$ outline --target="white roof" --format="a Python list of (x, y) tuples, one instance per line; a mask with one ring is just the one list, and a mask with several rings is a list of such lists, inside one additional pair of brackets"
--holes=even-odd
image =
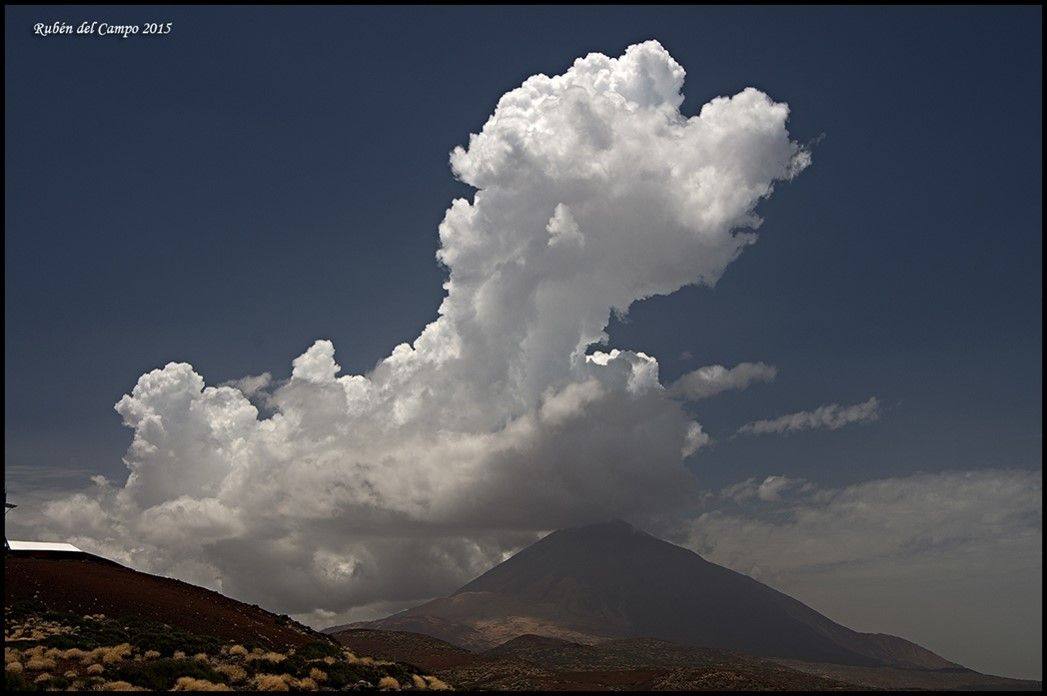
[(50, 551), (73, 552), (83, 552), (79, 548), (71, 544), (60, 542), (17, 541), (15, 540), (8, 540), (9, 549), (13, 551)]

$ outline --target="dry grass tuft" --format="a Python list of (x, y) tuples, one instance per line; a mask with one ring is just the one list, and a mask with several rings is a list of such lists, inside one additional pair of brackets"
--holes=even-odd
[(54, 669), (56, 668), (57, 664), (54, 659), (45, 657), (33, 656), (25, 664), (25, 669), (31, 671), (40, 671)]
[(287, 659), (287, 656), (281, 653), (273, 652), (253, 652), (245, 658), (247, 662), (260, 661), (268, 662), (272, 664), (278, 664)]
[(247, 676), (247, 671), (238, 665), (226, 663), (222, 663), (215, 666), (214, 669), (218, 672), (224, 675), (232, 682), (236, 683), (244, 680)]
[(257, 674), (253, 681), (253, 685), (256, 690), (263, 691), (289, 691), (290, 689), (286, 679), (287, 675)]
[(227, 685), (223, 684), (216, 684), (204, 679), (197, 679), (190, 677), (180, 677), (171, 691), (229, 691), (233, 690)]
[(95, 690), (106, 691), (146, 691), (147, 689), (142, 688), (125, 681), (108, 681), (110, 682), (105, 682), (95, 687)]
[(434, 690), (450, 690), (451, 688), (447, 683), (434, 676), (426, 675), (424, 678), (428, 684), (429, 689)]
[(378, 688), (382, 690), (400, 690), (400, 684), (396, 679), (390, 676), (383, 676), (378, 683)]
[(113, 664), (128, 658), (132, 653), (132, 648), (127, 642), (122, 644), (102, 649), (104, 651), (101, 656), (103, 664)]

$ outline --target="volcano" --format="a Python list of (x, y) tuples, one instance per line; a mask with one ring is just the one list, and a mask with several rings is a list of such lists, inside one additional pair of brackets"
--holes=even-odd
[(963, 668), (910, 641), (892, 635), (857, 632), (835, 622), (793, 598), (747, 576), (708, 561), (692, 551), (657, 538), (620, 520), (553, 532), (449, 595), (377, 621), (353, 624), (357, 627), (422, 633), (474, 651), (487, 650), (522, 635), (535, 635), (593, 645), (614, 639), (644, 637), (788, 660), (843, 665), (931, 670), (950, 670)]

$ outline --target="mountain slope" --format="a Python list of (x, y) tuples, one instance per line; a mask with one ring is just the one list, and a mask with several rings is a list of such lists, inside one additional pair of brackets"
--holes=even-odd
[(291, 620), (191, 584), (138, 572), (88, 553), (14, 552), (4, 554), (4, 615), (5, 691), (66, 690), (84, 691), (139, 690), (166, 691), (234, 690), (238, 691), (400, 688), (444, 689), (448, 685), (410, 665), (361, 657), (347, 651), (330, 638)]
[(533, 544), (450, 595), (368, 625), (377, 628), (425, 633), (471, 649), (487, 649), (520, 635), (535, 634), (581, 643), (597, 643), (611, 638), (648, 636), (689, 645), (702, 645), (764, 656), (833, 664), (939, 669), (960, 667), (909, 641), (889, 635), (859, 633), (836, 623), (798, 601), (751, 578), (709, 562), (693, 552), (654, 537), (620, 521), (558, 531)]
[(521, 636), (485, 652), (473, 653), (422, 634), (366, 629), (342, 629), (331, 634), (353, 652), (365, 652), (379, 658), (410, 661), (463, 689), (525, 690), (534, 691), (621, 690), (777, 690), (804, 691), (841, 689), (849, 686), (842, 681), (739, 654), (705, 648), (686, 647), (652, 639), (624, 639), (589, 645), (532, 635)]
[(37, 555), (9, 554), (4, 556), (4, 607), (27, 601), (39, 603), (44, 610), (81, 614), (131, 615), (196, 633), (204, 633), (233, 641), (246, 641), (274, 648), (301, 646), (314, 642), (319, 636), (312, 629), (255, 606), (232, 600), (217, 592), (176, 580), (150, 575), (89, 554), (63, 556), (42, 554)]
[(43, 610), (73, 613), (79, 615), (133, 616), (168, 625), (188, 632), (205, 634), (232, 641), (244, 641), (273, 648), (282, 648), (305, 645), (322, 638), (319, 634), (305, 626), (252, 605), (242, 603), (215, 592), (183, 582), (139, 572), (103, 558), (86, 553), (64, 555), (11, 553), (4, 556), (4, 603), (6, 608), (27, 600), (39, 604)]

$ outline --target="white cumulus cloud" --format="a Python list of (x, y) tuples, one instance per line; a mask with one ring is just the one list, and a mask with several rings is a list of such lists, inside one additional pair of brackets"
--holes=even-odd
[[(333, 343), (320, 339), (294, 360), (289, 380), (273, 380), (268, 374), (212, 387), (190, 364), (174, 362), (143, 375), (115, 407), (134, 436), (124, 459), (130, 473), (125, 484), (106, 483), (47, 507), (35, 524), (146, 570), (184, 577), (277, 610), (329, 618), (362, 606), (390, 606), (439, 594), (485, 569), (545, 529), (594, 519), (673, 509), (693, 498), (697, 485), (681, 461), (710, 439), (659, 382), (657, 360), (639, 350), (590, 350), (604, 342), (611, 313), (625, 313), (634, 302), (693, 284), (713, 285), (757, 234), (756, 204), (809, 164), (809, 156), (787, 133), (788, 106), (753, 88), (707, 102), (694, 117), (680, 114), (684, 70), (655, 40), (630, 47), (618, 58), (591, 53), (557, 76), (535, 75), (502, 96), (481, 131), (449, 155), (454, 174), (477, 191), (451, 203), (439, 228), (438, 258), (449, 273), (438, 315), (413, 342), (401, 344), (367, 374), (342, 374)], [(735, 384), (765, 377), (732, 373)]]

